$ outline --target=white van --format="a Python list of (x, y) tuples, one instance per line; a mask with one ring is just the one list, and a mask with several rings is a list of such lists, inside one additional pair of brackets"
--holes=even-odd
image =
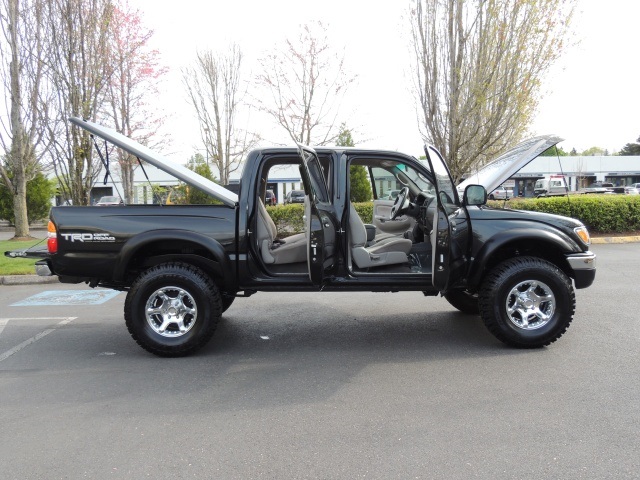
[(566, 195), (568, 192), (568, 188), (566, 178), (562, 175), (550, 175), (538, 180), (537, 180), (534, 186), (534, 194), (536, 197), (545, 196)]

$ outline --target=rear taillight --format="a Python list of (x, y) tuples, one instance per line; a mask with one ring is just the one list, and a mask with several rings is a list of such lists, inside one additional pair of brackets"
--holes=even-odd
[(49, 221), (47, 229), (48, 231), (48, 237), (47, 242), (48, 252), (52, 254), (57, 252), (58, 245), (57, 238), (57, 233), (56, 228), (52, 221)]

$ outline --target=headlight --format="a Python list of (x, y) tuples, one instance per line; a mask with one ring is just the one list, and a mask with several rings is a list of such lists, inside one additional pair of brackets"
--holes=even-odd
[(586, 227), (584, 226), (580, 226), (582, 227), (578, 227), (574, 228), (574, 231), (577, 235), (584, 243), (585, 245), (589, 246), (590, 244), (590, 236), (588, 231)]

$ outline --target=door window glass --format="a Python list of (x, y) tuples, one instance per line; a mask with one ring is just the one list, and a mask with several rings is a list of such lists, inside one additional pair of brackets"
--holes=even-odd
[(315, 152), (305, 149), (301, 149), (301, 154), (309, 176), (311, 190), (317, 201), (324, 203), (329, 203), (329, 198), (328, 191), (322, 166)]
[(430, 162), (433, 168), (433, 172), (437, 188), (439, 198), (446, 210), (449, 211), (448, 207), (458, 207), (457, 193), (449, 172), (444, 161), (438, 152), (433, 147), (428, 147), (427, 150)]

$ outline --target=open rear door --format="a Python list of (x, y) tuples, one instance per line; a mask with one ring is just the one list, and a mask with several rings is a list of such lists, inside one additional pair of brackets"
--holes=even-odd
[(433, 221), (433, 229), (431, 233), (432, 255), (432, 285), (440, 291), (445, 291), (463, 275), (466, 263), (464, 257), (468, 240), (468, 231), (469, 227), (466, 213), (462, 210), (453, 181), (442, 157), (434, 147), (425, 146), (425, 152), (434, 177), (434, 183), (436, 188), (437, 206)]
[(336, 224), (324, 173), (316, 152), (310, 147), (298, 144), (298, 148), (302, 161), (301, 172), (308, 187), (308, 199), (309, 205), (306, 211), (306, 227), (308, 254), (307, 259), (310, 279), (316, 285), (322, 287), (325, 277), (325, 273), (333, 267), (335, 260), (335, 250)]

